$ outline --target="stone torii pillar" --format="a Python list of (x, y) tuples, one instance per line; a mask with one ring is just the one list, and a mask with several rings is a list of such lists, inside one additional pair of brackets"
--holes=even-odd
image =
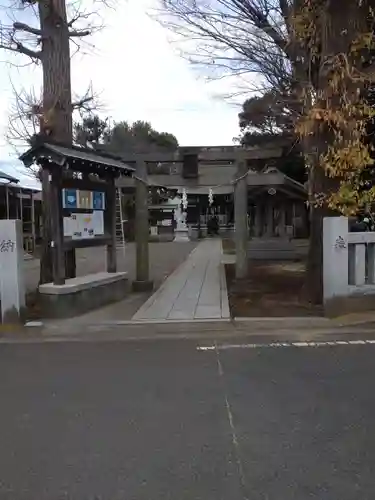
[(237, 170), (236, 179), (234, 190), (235, 227), (236, 266), (236, 279), (243, 279), (247, 277), (248, 269), (248, 264), (247, 249), (248, 245), (247, 214), (248, 205), (247, 192), (247, 168), (246, 161), (240, 158), (237, 162)]
[(153, 284), (149, 277), (149, 225), (148, 202), (147, 164), (140, 158), (136, 163), (135, 182), (136, 192), (135, 194), (136, 198), (135, 207), (136, 205), (135, 222), (136, 260), (136, 279), (133, 283), (133, 290), (139, 292), (152, 290)]

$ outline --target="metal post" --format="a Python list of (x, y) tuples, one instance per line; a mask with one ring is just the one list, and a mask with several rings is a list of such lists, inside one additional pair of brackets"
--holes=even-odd
[(107, 211), (106, 215), (107, 219), (107, 227), (109, 231), (110, 235), (110, 243), (107, 245), (106, 254), (107, 273), (115, 273), (117, 270), (117, 261), (116, 238), (116, 189), (115, 182), (113, 178), (108, 178), (107, 183), (109, 184), (110, 188), (107, 189), (107, 200), (106, 204)]
[(153, 283), (149, 278), (149, 226), (148, 203), (147, 165), (142, 159), (139, 159), (136, 164), (135, 187), (136, 185), (136, 211), (135, 218), (136, 222), (135, 229), (136, 253), (136, 279), (133, 283), (133, 289), (136, 291), (147, 291), (153, 289)]
[(234, 192), (235, 218), (235, 234), (236, 256), (236, 279), (242, 279), (247, 277), (248, 269), (247, 247), (248, 243), (247, 224), (247, 206), (248, 202), (247, 197), (247, 166), (245, 161), (239, 160), (237, 164), (237, 181), (235, 184)]
[(122, 189), (118, 187), (117, 191), (119, 202), (120, 218), (122, 243), (124, 260), (125, 262), (126, 256), (126, 249), (125, 236), (124, 225), (123, 212), (122, 193)]
[(9, 193), (8, 186), (5, 186), (6, 192), (6, 207), (7, 219), (11, 218), (10, 217), (10, 213), (9, 200)]
[(20, 188), (20, 194), (19, 192), (20, 198), (19, 206), (20, 208), (20, 218), (22, 225), (22, 234), (23, 232), (23, 195), (22, 188)]
[(32, 236), (32, 249), (34, 252), (36, 245), (36, 236), (35, 217), (35, 201), (33, 192), (31, 191), (30, 197), (31, 199), (31, 216)]
[(20, 214), (21, 226), (22, 240), (22, 244), (25, 249), (25, 232), (24, 228), (23, 209), (23, 195), (22, 188), (20, 188), (20, 194), (19, 192), (20, 199), (19, 204)]

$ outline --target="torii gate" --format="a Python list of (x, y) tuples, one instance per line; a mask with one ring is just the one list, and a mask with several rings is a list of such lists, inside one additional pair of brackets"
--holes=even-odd
[(247, 249), (248, 230), (247, 211), (247, 176), (251, 160), (274, 158), (282, 156), (282, 147), (257, 147), (245, 148), (241, 146), (212, 146), (200, 146), (196, 147), (180, 147), (176, 152), (168, 153), (139, 153), (123, 157), (123, 161), (127, 164), (136, 166), (135, 180), (136, 194), (136, 232), (137, 260), (137, 278), (136, 283), (148, 285), (149, 281), (148, 236), (147, 183), (147, 164), (183, 163), (185, 167), (185, 177), (190, 178), (195, 176), (192, 170), (198, 167), (200, 162), (216, 164), (224, 161), (236, 165), (236, 176), (232, 183), (234, 187), (235, 227), (236, 267), (236, 277), (240, 279), (246, 277), (248, 268)]

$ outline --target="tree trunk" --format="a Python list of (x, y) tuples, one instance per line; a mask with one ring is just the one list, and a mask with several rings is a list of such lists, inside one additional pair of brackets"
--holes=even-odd
[[(323, 300), (323, 221), (324, 217), (338, 215), (323, 206), (315, 206), (312, 202), (309, 207), (310, 214), (310, 232), (309, 239), (308, 258), (306, 274), (306, 285), (308, 298), (314, 304), (322, 304)], [(332, 187), (332, 180), (327, 178), (323, 169), (318, 166), (311, 166), (309, 178), (310, 188), (312, 193), (327, 193)]]
[[(43, 97), (43, 106), (40, 127), (40, 136), (68, 145), (72, 145), (73, 135), (71, 87), (70, 55), (69, 38), (65, 0), (48, 0), (38, 2), (39, 15), (42, 34)], [(44, 211), (44, 219), (45, 235), (44, 233), (40, 273), (40, 282), (45, 283), (51, 281), (52, 271), (51, 246), (50, 248), (51, 235), (48, 231), (50, 225), (47, 219), (49, 211)], [(65, 260), (66, 266), (66, 278), (75, 277), (75, 249), (66, 252)], [(43, 193), (46, 194), (44, 182)]]
[(38, 1), (41, 29), (43, 34), (42, 49), (43, 81), (43, 113), (41, 127), (41, 133), (54, 140), (68, 144), (72, 144), (72, 111), (71, 88), (69, 32), (67, 18), (65, 0)]
[[(43, 202), (42, 205), (42, 217), (43, 223), (42, 244), (40, 260), (40, 284), (49, 283), (53, 281), (53, 270), (52, 253), (50, 245), (51, 233), (51, 226), (50, 228), (51, 221), (49, 215), (49, 208), (47, 203)], [(49, 192), (50, 188), (49, 173), (48, 169), (41, 169), (41, 180), (42, 184), (43, 200), (49, 199)]]
[[(319, 97), (317, 107), (323, 109), (340, 110), (344, 107), (343, 96), (356, 96), (362, 84), (349, 78), (341, 84), (342, 88), (336, 89), (331, 86), (332, 55), (348, 54), (353, 40), (358, 34), (366, 32), (366, 19), (365, 10), (361, 10), (355, 2), (344, 2), (337, 0), (333, 0), (322, 12), (321, 18), (316, 22), (321, 34), (320, 63), (316, 92)], [(321, 207), (310, 204), (310, 233), (307, 272), (307, 291), (311, 302), (321, 304), (323, 300), (323, 218), (329, 216), (337, 216), (337, 212), (330, 210), (326, 206)], [(339, 177), (329, 178), (319, 163), (319, 156), (326, 153), (328, 146), (333, 144), (335, 139), (333, 130), (321, 123), (316, 123), (314, 134), (304, 140), (304, 148), (311, 160), (309, 175), (310, 193), (317, 195), (321, 193), (328, 195), (337, 191), (340, 181)], [(346, 131), (342, 132), (349, 145), (351, 139), (350, 128)]]

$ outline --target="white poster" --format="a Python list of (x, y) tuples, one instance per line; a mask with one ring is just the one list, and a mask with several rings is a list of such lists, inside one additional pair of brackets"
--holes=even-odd
[(92, 238), (96, 236), (104, 235), (104, 215), (103, 211), (93, 211), (92, 214), (79, 213), (73, 214), (69, 217), (63, 217), (64, 237), (70, 237), (74, 240)]
[(80, 227), (81, 227), (84, 239), (88, 238), (92, 238), (95, 236), (94, 234), (93, 219), (92, 214), (79, 214), (80, 217), (78, 218)]
[(94, 210), (92, 216), (92, 226), (94, 230), (94, 235), (104, 235), (104, 215), (103, 211), (99, 210)]
[(63, 220), (63, 231), (64, 237), (72, 237), (73, 235), (73, 226), (71, 217), (70, 216), (68, 217), (64, 217)]
[(91, 214), (75, 214), (71, 216), (71, 220), (72, 219), (70, 223), (71, 225), (72, 239), (85, 239), (94, 237), (94, 231), (92, 225), (92, 218)]
[(78, 239), (82, 239), (83, 235), (82, 234), (82, 230), (79, 223), (79, 218), (77, 217), (81, 214), (72, 214), (70, 218), (71, 219), (70, 224), (72, 235), (72, 239), (74, 240)]

